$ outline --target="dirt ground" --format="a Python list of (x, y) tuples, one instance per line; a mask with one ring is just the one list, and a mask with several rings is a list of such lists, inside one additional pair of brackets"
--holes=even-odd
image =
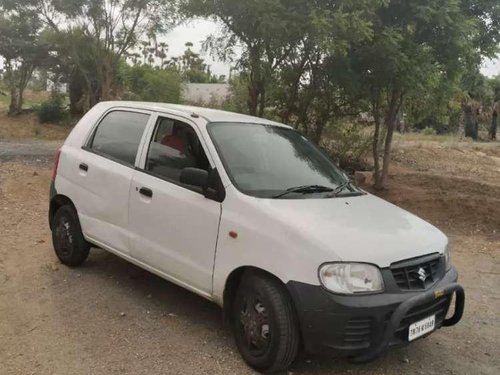
[[(223, 327), (219, 308), (201, 298), (101, 250), (94, 250), (82, 268), (70, 269), (60, 264), (53, 253), (47, 221), (48, 192), (51, 163), (50, 151), (58, 146), (52, 143), (42, 152), (28, 155), (11, 150), (31, 149), (31, 145), (8, 147), (0, 142), (0, 374), (254, 374), (240, 359), (229, 332)], [(355, 365), (343, 360), (319, 359), (302, 356), (289, 371), (295, 374), (500, 374), (500, 143), (471, 144), (467, 143), (409, 142), (399, 140), (396, 146), (389, 190), (380, 195), (430, 221), (449, 234), (452, 246), (452, 260), (460, 272), (460, 281), (466, 289), (466, 311), (463, 319), (457, 326), (441, 330), (407, 347), (391, 351), (380, 359), (365, 365)]]
[(37, 119), (34, 113), (27, 113), (13, 117), (7, 116), (7, 110), (0, 107), (0, 140), (17, 140), (24, 139), (57, 140), (64, 139), (69, 133), (70, 127), (64, 125), (46, 124), (40, 124)]

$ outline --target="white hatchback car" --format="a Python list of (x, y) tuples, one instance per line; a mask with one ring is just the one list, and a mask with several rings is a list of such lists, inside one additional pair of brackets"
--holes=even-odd
[[(286, 369), (294, 359), (300, 346), (310, 352), (349, 357), (355, 361), (368, 361), (393, 346), (406, 344), (441, 327), (456, 324), (461, 318), (464, 305), (464, 290), (456, 282), (458, 273), (450, 266), (447, 237), (427, 222), (354, 186), (349, 180), (319, 148), (289, 126), (254, 117), (197, 107), (138, 102), (102, 102), (88, 112), (74, 128), (57, 155), (51, 185), (49, 219), (55, 251), (61, 262), (69, 266), (77, 266), (87, 259), (91, 245), (100, 247), (220, 305), (233, 331), (238, 349), (247, 363), (259, 371), (271, 372)], [(452, 317), (446, 317), (454, 294), (455, 302)]]

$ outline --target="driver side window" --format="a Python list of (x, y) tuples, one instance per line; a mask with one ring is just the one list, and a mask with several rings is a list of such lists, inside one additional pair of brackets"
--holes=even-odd
[(195, 131), (191, 126), (183, 122), (159, 116), (149, 147), (145, 169), (155, 175), (175, 182), (180, 183), (180, 176), (182, 169), (189, 167), (202, 169), (209, 171), (210, 167), (207, 157)]

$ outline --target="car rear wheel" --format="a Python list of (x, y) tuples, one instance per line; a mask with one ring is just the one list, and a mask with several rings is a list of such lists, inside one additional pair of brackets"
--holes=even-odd
[(54, 216), (52, 231), (52, 239), (55, 252), (61, 263), (73, 267), (80, 265), (86, 260), (89, 254), (90, 244), (84, 239), (77, 213), (73, 207), (69, 205), (64, 205), (57, 210)]
[(250, 366), (259, 371), (270, 373), (286, 370), (294, 360), (297, 354), (299, 343), (299, 331), (297, 318), (289, 295), (285, 287), (277, 280), (264, 274), (252, 273), (244, 276), (237, 291), (233, 306), (232, 320), (233, 330), (237, 346), (243, 358)]

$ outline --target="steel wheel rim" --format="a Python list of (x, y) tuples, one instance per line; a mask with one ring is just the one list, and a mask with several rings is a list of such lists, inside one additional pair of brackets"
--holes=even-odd
[(57, 226), (55, 229), (55, 234), (58, 251), (62, 257), (66, 257), (71, 255), (72, 251), (73, 237), (71, 233), (71, 229), (69, 221), (63, 216), (59, 221)]
[(269, 347), (271, 340), (271, 329), (269, 319), (268, 311), (266, 307), (258, 297), (254, 295), (249, 295), (244, 298), (238, 311), (238, 326), (243, 345), (256, 357), (265, 355)]

